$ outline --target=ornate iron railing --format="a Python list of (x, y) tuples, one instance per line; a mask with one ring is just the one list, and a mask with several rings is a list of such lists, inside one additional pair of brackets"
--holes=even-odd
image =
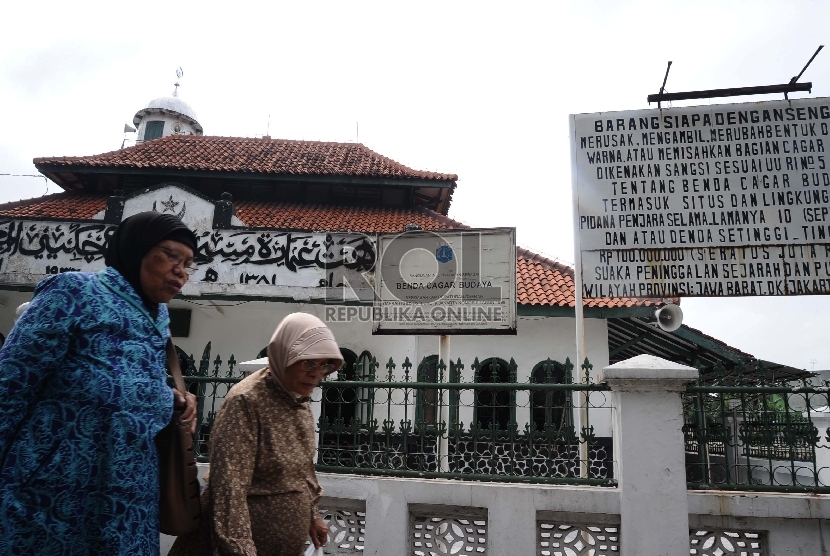
[[(318, 416), (317, 467), (319, 471), (384, 475), (520, 482), (615, 485), (610, 435), (599, 437), (590, 421), (599, 411), (606, 412), (603, 423), (610, 427), (610, 402), (605, 385), (573, 382), (573, 364), (547, 360), (535, 366), (531, 382), (517, 382), (518, 367), (514, 361), (489, 360), (471, 363), (472, 382), (461, 382), (464, 366), (460, 360), (451, 364), (448, 373), (445, 363), (435, 360), (432, 368), (422, 364), (416, 373), (407, 357), (399, 368), (391, 358), (385, 363), (383, 375), (378, 374), (379, 362), (371, 357), (357, 374), (343, 370), (327, 379), (313, 398), (312, 408)], [(209, 461), (209, 435), (214, 416), (228, 390), (242, 378), (232, 356), (225, 371), (220, 356), (211, 363), (209, 343), (197, 367), (192, 356), (181, 356), (189, 390), (197, 395), (199, 420), (196, 438), (197, 460)], [(577, 430), (572, 415), (582, 406), (587, 406), (589, 421)], [(582, 366), (583, 376), (589, 375), (591, 366), (587, 359)], [(346, 380), (346, 376), (359, 376), (361, 380)]]
[[(687, 477), (689, 487), (748, 490), (830, 492), (830, 427), (820, 431), (814, 422), (829, 415), (830, 389), (827, 384), (819, 387), (802, 382), (796, 385), (772, 383), (766, 380), (763, 371), (744, 376), (739, 368), (728, 384), (714, 382), (706, 385), (697, 384), (688, 388), (683, 398)], [(723, 375), (723, 368), (715, 371)]]
[[(369, 357), (359, 373), (342, 371), (323, 382), (312, 406), (318, 416), (318, 469), (323, 471), (402, 476), (502, 481), (615, 485), (611, 438), (594, 433), (599, 412), (611, 412), (606, 386), (573, 381), (573, 364), (546, 360), (531, 372), (532, 382), (517, 382), (518, 368), (514, 361), (475, 360), (466, 376), (473, 381), (461, 382), (464, 367), (460, 360), (447, 367), (436, 360), (431, 368), (422, 365), (415, 373), (408, 358), (399, 367), (390, 359), (380, 374), (377, 360)], [(830, 492), (830, 386), (771, 384), (762, 374), (742, 375), (740, 368), (731, 370), (727, 381), (710, 380), (689, 387), (683, 397), (688, 488), (782, 491)], [(209, 461), (209, 436), (215, 415), (229, 389), (243, 377), (232, 355), (226, 362), (216, 355), (212, 361), (208, 343), (197, 365), (193, 357), (179, 353), (187, 385), (198, 398), (198, 425), (195, 442), (198, 461)], [(584, 405), (590, 417), (584, 427), (576, 428), (573, 418)], [(591, 369), (587, 360), (582, 366), (583, 377)], [(611, 422), (607, 413), (603, 424)], [(347, 375), (361, 380), (346, 380)]]
[[(233, 353), (225, 363), (218, 354), (211, 363), (211, 342), (207, 342), (197, 367), (193, 354), (189, 355), (177, 348), (180, 364), (188, 391), (197, 396), (197, 428), (194, 437), (194, 445), (195, 457), (198, 462), (205, 463), (209, 461), (209, 439), (212, 426), (216, 413), (230, 388), (244, 378), (244, 374), (238, 369), (236, 360)], [(228, 368), (223, 369), (223, 362)], [(169, 378), (171, 385), (173, 378)]]
[[(323, 383), (321, 411), (319, 422), (318, 469), (325, 471), (409, 476), (528, 482), (562, 482), (614, 485), (611, 438), (598, 438), (589, 422), (577, 432), (572, 420), (574, 408), (586, 403), (590, 411), (611, 410), (602, 385), (572, 383), (572, 363), (559, 364), (551, 360), (545, 362), (536, 382), (516, 383), (517, 367), (512, 359), (503, 370), (498, 360), (480, 364), (477, 358), (472, 364), (473, 382), (459, 382), (463, 365), (460, 360), (450, 366), (449, 381), (445, 380), (446, 366), (438, 361), (437, 381), (425, 381), (426, 370), (422, 368), (415, 375), (407, 357), (396, 378), (396, 364), (390, 359), (385, 366), (385, 376), (377, 377), (374, 359), (368, 378), (362, 381), (333, 380)], [(372, 412), (361, 412), (352, 406), (371, 400)], [(364, 419), (354, 416), (359, 413), (370, 415)], [(580, 469), (587, 454), (586, 470)]]

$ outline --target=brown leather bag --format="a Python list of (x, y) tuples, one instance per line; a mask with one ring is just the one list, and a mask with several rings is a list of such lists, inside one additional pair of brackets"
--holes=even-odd
[[(185, 534), (196, 529), (199, 525), (201, 515), (199, 482), (197, 476), (197, 467), (194, 460), (193, 439), (190, 430), (190, 424), (179, 424), (182, 410), (174, 410), (171, 422), (155, 438), (159, 460), (160, 502), (159, 509), (160, 529), (161, 533), (177, 536)], [(171, 339), (168, 339), (167, 352), (168, 370), (174, 379), (176, 389), (185, 395), (186, 389), (182, 376), (177, 355)]]

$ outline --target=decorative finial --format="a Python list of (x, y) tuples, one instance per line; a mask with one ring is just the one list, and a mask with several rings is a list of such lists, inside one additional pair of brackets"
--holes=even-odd
[(183, 75), (183, 71), (181, 67), (180, 67), (176, 69), (177, 80), (175, 84), (174, 83), (175, 88), (172, 96), (177, 98), (178, 94), (178, 87), (180, 86), (178, 81)]

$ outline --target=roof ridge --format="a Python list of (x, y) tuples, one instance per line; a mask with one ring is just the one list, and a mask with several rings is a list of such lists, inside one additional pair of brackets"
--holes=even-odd
[[(418, 170), (380, 154), (361, 143), (330, 142), (292, 139), (273, 139), (204, 135), (169, 135), (120, 149), (84, 156), (37, 157), (32, 160), (35, 165), (79, 166), (161, 168), (175, 167), (179, 168), (223, 171), (228, 170), (268, 174), (272, 173), (338, 175), (361, 175), (371, 177), (395, 177), (403, 179), (420, 179), (456, 182), (458, 175), (424, 170)], [(236, 152), (228, 146), (235, 145), (247, 145)], [(265, 166), (257, 165), (255, 158), (261, 159)], [(188, 150), (201, 151), (195, 155)], [(192, 160), (196, 156), (204, 160)]]
[(455, 181), (459, 180), (457, 174), (448, 174), (440, 172), (436, 172), (429, 170), (416, 170), (405, 165), (397, 161), (375, 151), (364, 144), (360, 143), (354, 143), (364, 149), (373, 155), (395, 165), (400, 166), (410, 171), (435, 175), (445, 176), (449, 179)]
[(525, 258), (528, 262), (540, 264), (541, 265), (557, 271), (564, 272), (574, 279), (574, 268), (571, 266), (561, 262), (554, 260), (523, 247), (517, 246), (517, 254)]
[(415, 206), (414, 208), (426, 216), (428, 216), (437, 220), (442, 223), (463, 229), (471, 229), (472, 227), (468, 225), (455, 220), (447, 216), (437, 212), (433, 211), (428, 208), (420, 206)]

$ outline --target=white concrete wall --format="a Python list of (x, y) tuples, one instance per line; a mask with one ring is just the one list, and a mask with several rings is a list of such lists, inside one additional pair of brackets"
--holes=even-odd
[(536, 553), (536, 512), (540, 510), (613, 514), (619, 514), (619, 494), (617, 490), (592, 487), (573, 488), (557, 486), (543, 487), (524, 485), (412, 479), (372, 478), (350, 475), (320, 474), (319, 478), (326, 496), (366, 500), (366, 534), (365, 555), (385, 556), (407, 553), (409, 504), (432, 504), (483, 508), (487, 508), (489, 541), (488, 555), (531, 555)]
[(689, 503), (689, 522), (691, 528), (760, 531), (766, 532), (769, 556), (816, 556), (830, 554), (830, 495), (797, 494), (704, 492), (688, 492)]
[(20, 292), (7, 290), (5, 291), (0, 291), (0, 333), (7, 337), (13, 326), (14, 322), (14, 314), (17, 307), (23, 303), (31, 301), (32, 297), (32, 292)]
[[(536, 553), (536, 514), (540, 511), (564, 512), (585, 519), (584, 514), (620, 515), (620, 493), (618, 489), (592, 487), (523, 485), (434, 480), (383, 478), (321, 473), (318, 477), (328, 497), (362, 500), (366, 502), (366, 523), (365, 554), (380, 556), (405, 553), (408, 542), (408, 504), (427, 504), (487, 508), (489, 540), (488, 555), (530, 555)], [(689, 530), (757, 531), (765, 533), (769, 550), (766, 556), (817, 556), (830, 554), (830, 495), (711, 492), (690, 491), (688, 495)], [(162, 536), (162, 556), (173, 542), (171, 537)]]
[[(325, 320), (326, 305), (306, 303), (284, 303), (249, 301), (174, 300), (170, 307), (193, 309), (190, 337), (176, 339), (176, 345), (189, 352), (201, 351), (207, 341), (212, 341), (213, 351), (223, 355), (233, 353), (238, 360), (254, 358), (261, 349), (266, 346), (275, 328), (287, 314), (298, 311), (313, 314)], [(460, 358), (465, 366), (462, 376), (462, 381), (472, 381), (473, 373), (470, 366), (475, 358), (500, 357), (508, 361), (513, 357), (519, 368), (518, 381), (526, 381), (534, 365), (549, 357), (564, 363), (566, 358), (575, 359), (575, 320), (571, 318), (537, 317), (519, 317), (517, 336), (454, 336), (451, 340), (451, 356), (454, 361)], [(425, 357), (438, 354), (438, 336), (372, 336), (370, 322), (328, 322), (340, 346), (359, 354), (367, 349), (384, 364), (391, 355), (398, 366), (395, 372), (396, 379), (403, 377), (400, 365), (407, 356), (413, 364), (413, 375), (418, 363)], [(587, 356), (594, 367), (592, 375), (595, 379), (600, 369), (608, 364), (607, 326), (604, 319), (586, 319)], [(578, 363), (575, 364), (574, 374), (578, 373)]]

